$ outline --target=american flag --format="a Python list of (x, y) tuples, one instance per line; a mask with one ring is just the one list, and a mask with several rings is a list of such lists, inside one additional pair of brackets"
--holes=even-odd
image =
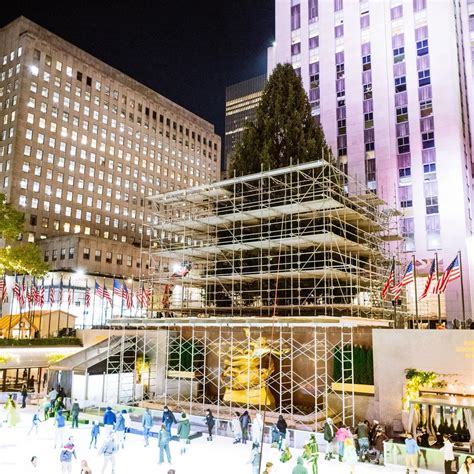
[(85, 296), (85, 306), (88, 307), (90, 306), (91, 298), (90, 288), (87, 286), (86, 285)]
[(37, 304), (42, 308), (44, 306), (45, 300), (45, 296), (44, 279), (42, 280), (42, 284), (41, 286), (37, 292), (38, 296), (37, 300)]
[(15, 283), (13, 289), (13, 294), (16, 298), (20, 305), (21, 306), (25, 305), (24, 304), (24, 299), (23, 295), (22, 290), (19, 283), (18, 278), (19, 277), (15, 276)]
[(387, 295), (387, 294), (394, 283), (394, 278), (395, 264), (393, 261), (392, 263), (389, 275), (386, 281), (382, 290), (382, 298), (384, 301)]
[(4, 274), (2, 278), (0, 281), (0, 294), (1, 300), (4, 304), (7, 300), (7, 288), (5, 276)]
[(103, 291), (103, 295), (104, 299), (108, 301), (108, 302), (112, 307), (112, 299), (110, 294), (106, 287), (105, 283), (104, 282)]
[(429, 292), (430, 287), (434, 277), (435, 277), (436, 265), (436, 259), (433, 259), (430, 268), (428, 276), (422, 293), (419, 298), (419, 300), (421, 300), (425, 298)]
[(433, 291), (434, 294), (440, 294), (444, 293), (449, 282), (453, 281), (461, 277), (461, 270), (460, 265), (459, 256), (458, 254), (455, 258), (446, 269), (441, 277), (438, 281)]
[(98, 282), (95, 282), (95, 293), (99, 298), (103, 298), (104, 297), (104, 293), (103, 288)]
[(72, 304), (73, 300), (73, 289), (71, 287), (71, 279), (69, 279), (68, 292), (68, 306), (70, 306)]
[(122, 288), (119, 282), (115, 279), (114, 278), (113, 285), (113, 294), (119, 297), (123, 297)]
[(34, 277), (33, 279), (32, 287), (31, 291), (33, 300), (35, 305), (39, 305), (39, 291), (36, 283), (36, 279)]
[(50, 306), (54, 304), (55, 302), (55, 289), (53, 285), (53, 279), (51, 279), (51, 284), (49, 290), (49, 302)]
[(133, 306), (133, 297), (132, 290), (129, 291), (127, 287), (126, 286), (125, 282), (123, 283), (122, 292), (122, 296), (126, 303), (126, 305), (127, 309), (131, 309)]
[(61, 278), (59, 287), (58, 298), (58, 304), (61, 305), (63, 300), (63, 281), (61, 276)]
[(30, 286), (26, 286), (26, 301), (27, 301), (29, 306), (33, 303), (34, 299), (34, 295), (33, 284), (30, 284)]
[(138, 303), (141, 308), (146, 308), (149, 306), (152, 296), (152, 288), (150, 285), (146, 290), (143, 283), (142, 286), (137, 290), (136, 294), (136, 298)]
[(407, 266), (404, 275), (399, 283), (395, 285), (391, 288), (392, 300), (398, 300), (401, 294), (401, 289), (405, 286), (413, 282), (414, 282), (414, 266), (413, 261), (410, 261)]

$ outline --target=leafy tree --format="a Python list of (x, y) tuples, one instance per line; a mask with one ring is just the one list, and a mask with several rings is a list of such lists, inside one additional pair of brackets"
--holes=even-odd
[(17, 242), (17, 238), (23, 233), (24, 227), (24, 214), (12, 207), (6, 200), (5, 195), (0, 193), (0, 238), (3, 239), (3, 246), (0, 250), (0, 273), (12, 272), (37, 276), (42, 276), (48, 271), (48, 267), (43, 261), (42, 255), (39, 247), (32, 243), (23, 243)]
[(317, 124), (311, 114), (311, 107), (301, 81), (290, 64), (278, 64), (274, 70), (263, 92), (262, 98), (256, 113), (256, 119), (254, 123), (247, 123), (242, 138), (230, 160), (229, 167), (229, 176), (250, 174), (265, 169), (271, 169), (288, 166), (292, 164), (307, 162), (330, 156), (330, 152), (321, 129)]

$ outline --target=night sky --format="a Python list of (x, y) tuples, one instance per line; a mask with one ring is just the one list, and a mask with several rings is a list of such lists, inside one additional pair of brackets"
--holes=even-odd
[(274, 38), (274, 0), (168, 0), (116, 2), (112, 1), (71, 2), (25, 1), (3, 2), (0, 11), (0, 22), (2, 26), (19, 16), (23, 15), (98, 58), (213, 123), (223, 139), (225, 104), (225, 87), (265, 72), (266, 68), (266, 48), (271, 45)]

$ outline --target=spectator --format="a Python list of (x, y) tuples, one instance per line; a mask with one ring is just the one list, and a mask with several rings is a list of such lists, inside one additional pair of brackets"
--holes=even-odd
[(453, 466), (455, 459), (453, 450), (454, 446), (450, 440), (448, 435), (444, 433), (443, 438), (443, 443), (444, 441), (443, 447), (439, 450), (443, 453), (444, 463), (444, 468), (445, 474), (453, 474)]
[(63, 446), (63, 440), (65, 424), (65, 418), (63, 414), (62, 410), (58, 410), (55, 417), (55, 434), (54, 447), (55, 449), (59, 443), (59, 446)]
[(171, 436), (167, 429), (165, 425), (163, 424), (159, 433), (158, 434), (159, 457), (159, 464), (163, 464), (164, 460), (164, 454), (165, 452), (167, 457), (168, 463), (171, 463), (171, 456), (169, 447), (169, 443), (171, 438)]
[(409, 474), (411, 468), (413, 468), (415, 474), (417, 474), (418, 470), (418, 460), (419, 448), (416, 441), (413, 437), (411, 433), (407, 433), (405, 441), (405, 455), (406, 473)]
[(147, 407), (143, 415), (142, 420), (143, 434), (145, 442), (145, 446), (146, 448), (149, 444), (149, 436), (151, 429), (153, 425), (153, 419), (149, 409)]
[(207, 409), (206, 412), (205, 422), (207, 426), (208, 430), (208, 436), (207, 441), (212, 441), (212, 434), (215, 423), (215, 419), (210, 409)]
[(242, 432), (242, 443), (245, 444), (248, 439), (248, 431), (250, 422), (250, 418), (249, 414), (247, 410), (246, 409), (242, 415), (241, 414), (240, 421)]
[(94, 448), (97, 448), (97, 441), (100, 430), (99, 424), (95, 424), (97, 423), (94, 421), (92, 421), (91, 434), (91, 438), (90, 442), (89, 449), (93, 446), (91, 445), (94, 444)]
[(181, 444), (181, 455), (185, 454), (187, 450), (187, 445), (190, 444), (190, 438), (189, 440), (191, 426), (188, 418), (187, 418), (185, 413), (182, 413), (181, 418), (178, 424), (177, 434), (178, 434)]
[(103, 445), (100, 450), (100, 454), (104, 456), (104, 465), (103, 463), (102, 473), (106, 473), (105, 472), (109, 464), (111, 464), (113, 474), (115, 471), (115, 462), (116, 464), (115, 454), (117, 450), (115, 442), (113, 433), (109, 433)]
[(325, 460), (332, 460), (333, 455), (336, 451), (335, 446), (335, 442), (336, 428), (331, 418), (328, 417), (324, 425), (324, 439), (326, 442), (326, 451)]
[(166, 406), (164, 406), (162, 418), (162, 422), (165, 426), (166, 427), (166, 431), (171, 434), (171, 427), (173, 423), (175, 424), (177, 423), (174, 415), (172, 411)]
[(116, 416), (111, 407), (109, 406), (108, 405), (103, 417), (104, 431), (107, 439), (113, 429), (116, 422)]
[(282, 448), (282, 444), (286, 437), (287, 428), (287, 424), (282, 415), (280, 414), (276, 425), (279, 433), (278, 448), (280, 451)]
[(71, 427), (74, 428), (78, 428), (78, 418), (80, 410), (80, 407), (76, 397), (71, 408), (72, 419), (72, 423)]
[(24, 383), (21, 390), (22, 403), (21, 408), (26, 408), (26, 401), (28, 394), (27, 387)]
[(234, 438), (234, 440), (233, 444), (236, 444), (241, 442), (242, 436), (242, 430), (239, 418), (239, 414), (237, 411), (233, 416), (231, 422), (231, 426)]

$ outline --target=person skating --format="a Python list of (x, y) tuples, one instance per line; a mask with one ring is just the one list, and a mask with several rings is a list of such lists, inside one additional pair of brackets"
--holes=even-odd
[(92, 444), (94, 444), (94, 448), (97, 448), (97, 441), (100, 430), (99, 424), (95, 424), (97, 423), (94, 421), (92, 421), (91, 434), (91, 438), (89, 448), (90, 450), (92, 446)]
[(418, 459), (419, 449), (418, 445), (416, 441), (413, 437), (411, 433), (407, 433), (405, 441), (405, 457), (406, 473), (409, 474), (412, 467), (415, 474), (419, 473), (418, 472)]
[(117, 450), (121, 449), (120, 448), (124, 449), (125, 437), (125, 419), (122, 412), (120, 412), (117, 417), (116, 423), (115, 426), (116, 440)]
[(458, 470), (458, 474), (474, 474), (474, 464), (473, 459), (471, 456), (467, 456), (464, 461), (459, 471)]
[(109, 433), (105, 440), (105, 441), (99, 452), (100, 454), (104, 456), (104, 461), (102, 469), (102, 474), (104, 474), (109, 464), (111, 464), (111, 469), (112, 474), (114, 474), (116, 461), (115, 456), (117, 449), (113, 433)]
[(357, 437), (359, 445), (359, 460), (362, 460), (365, 456), (369, 448), (369, 427), (365, 421), (359, 421), (357, 428)]
[(169, 447), (169, 443), (171, 438), (171, 436), (167, 429), (165, 425), (163, 424), (158, 434), (159, 459), (159, 465), (163, 464), (164, 460), (164, 453), (166, 453), (168, 463), (171, 463), (171, 456)]
[(358, 461), (358, 458), (354, 443), (353, 437), (347, 437), (344, 442), (344, 449), (343, 462), (349, 466), (351, 474), (355, 474), (355, 467)]
[(21, 408), (26, 408), (26, 401), (28, 394), (27, 387), (24, 383), (21, 390), (22, 403)]
[(231, 422), (231, 427), (234, 438), (234, 440), (233, 444), (236, 444), (241, 442), (242, 436), (242, 430), (241, 426), (238, 412), (236, 412), (233, 416)]
[(51, 409), (51, 403), (48, 398), (45, 398), (42, 404), (42, 408), (44, 417), (44, 421), (45, 421), (49, 418), (49, 414)]
[(142, 422), (144, 441), (145, 442), (144, 446), (147, 447), (149, 444), (149, 437), (151, 429), (153, 426), (153, 418), (149, 409), (147, 407), (142, 417)]
[(420, 432), (417, 435), (417, 440), (418, 444), (420, 447), (420, 454), (422, 458), (423, 456), (425, 467), (427, 470), (428, 468), (428, 461), (427, 450), (424, 448), (430, 448), (429, 439), (429, 434), (426, 429), (425, 427), (422, 427)]
[(111, 407), (107, 405), (103, 418), (104, 430), (106, 438), (108, 438), (109, 434), (112, 433), (114, 426), (116, 422), (116, 416)]
[(82, 460), (81, 463), (81, 474), (92, 474), (92, 471), (88, 464), (89, 463), (85, 460)]
[(260, 452), (259, 445), (253, 442), (251, 451), (250, 460), (247, 462), (252, 465), (252, 473), (255, 474), (259, 474), (260, 466), (261, 453)]
[(34, 428), (37, 436), (38, 434), (39, 423), (41, 422), (39, 415), (40, 411), (39, 409), (33, 416), (32, 420), (32, 424), (28, 433), (28, 437), (30, 435), (33, 430)]
[(162, 422), (165, 426), (166, 427), (166, 431), (171, 434), (171, 428), (172, 424), (176, 424), (177, 422), (173, 413), (167, 406), (164, 406), (162, 418)]
[(56, 399), (54, 406), (54, 411), (56, 414), (59, 410), (63, 410), (65, 409), (65, 405), (62, 397), (58, 396)]
[(278, 445), (278, 449), (281, 450), (283, 441), (286, 439), (287, 425), (287, 424), (282, 415), (280, 413), (276, 426), (277, 427), (279, 434)]
[(383, 464), (384, 442), (388, 440), (388, 436), (387, 436), (383, 427), (379, 425), (378, 425), (375, 436), (374, 441), (374, 448), (376, 452), (376, 463), (379, 464)]
[(78, 428), (78, 420), (80, 409), (79, 403), (78, 402), (76, 397), (71, 408), (72, 421), (71, 428)]
[(207, 409), (206, 411), (205, 424), (207, 425), (208, 433), (207, 441), (212, 441), (212, 437), (213, 429), (215, 425), (215, 419), (210, 409)]
[(262, 443), (263, 425), (263, 421), (261, 413), (257, 413), (256, 416), (253, 421), (252, 426), (252, 440), (254, 443), (258, 443), (259, 445)]
[(344, 453), (344, 449), (345, 445), (344, 444), (346, 439), (350, 437), (351, 435), (350, 431), (344, 426), (342, 426), (336, 431), (336, 435), (335, 435), (338, 446), (338, 453), (339, 461), (342, 461)]
[(303, 456), (302, 458), (301, 456), (297, 458), (297, 463), (295, 467), (293, 468), (292, 473), (293, 474), (308, 474), (308, 471), (304, 464)]
[(182, 413), (181, 418), (178, 424), (177, 433), (179, 437), (181, 445), (181, 449), (180, 453), (181, 455), (185, 454), (187, 450), (187, 445), (191, 443), (189, 438), (190, 434), (191, 426), (189, 419), (187, 418), (185, 413)]
[(71, 436), (63, 447), (60, 454), (60, 460), (63, 474), (72, 474), (72, 461), (73, 455), (77, 459), (75, 450), (75, 446), (73, 442), (73, 437)]
[(7, 422), (9, 427), (15, 427), (19, 420), (19, 416), (17, 412), (17, 407), (16, 403), (13, 399), (12, 393), (11, 395), (10, 393), (6, 402), (4, 406), (5, 409), (7, 413), (7, 417), (6, 420)]
[(55, 423), (55, 431), (54, 448), (56, 448), (59, 444), (60, 448), (63, 444), (63, 440), (65, 424), (65, 418), (61, 409), (56, 413), (54, 425)]
[(249, 414), (247, 410), (246, 409), (240, 417), (240, 421), (242, 432), (242, 443), (245, 445), (248, 439), (248, 430), (250, 422), (250, 418)]
[[(122, 409), (122, 412), (121, 412), (124, 418), (125, 424), (125, 434), (130, 432), (131, 428), (131, 420), (129, 412), (125, 409)], [(126, 436), (125, 437), (126, 439)]]
[(331, 418), (328, 417), (324, 425), (324, 439), (326, 442), (326, 451), (325, 460), (331, 460), (335, 451), (335, 436), (337, 430)]
[(445, 474), (452, 474), (453, 471), (452, 468), (453, 461), (455, 460), (454, 452), (453, 450), (454, 446), (447, 434), (443, 434), (443, 446), (439, 450), (443, 453), (444, 463), (444, 470)]
[(318, 474), (318, 465), (319, 449), (315, 435), (311, 434), (308, 442), (304, 445), (303, 450), (303, 458), (310, 464), (311, 468), (312, 474)]

